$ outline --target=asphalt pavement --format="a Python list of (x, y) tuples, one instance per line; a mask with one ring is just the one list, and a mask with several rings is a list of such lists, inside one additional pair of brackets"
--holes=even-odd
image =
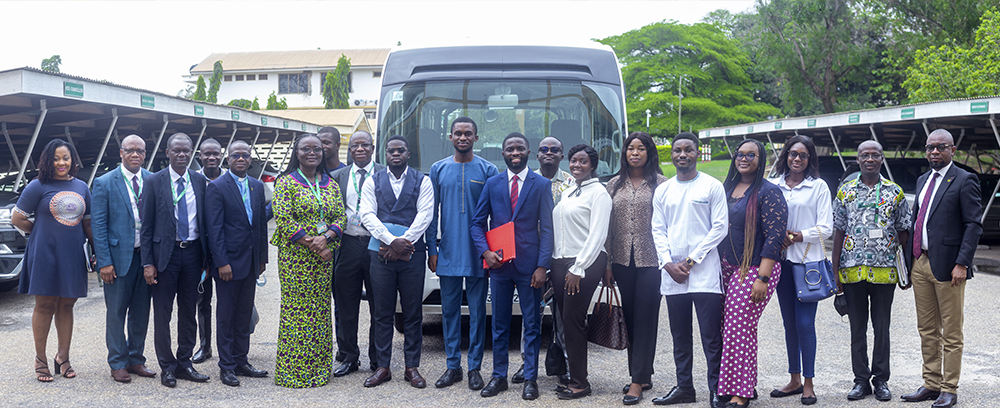
[[(78, 377), (73, 379), (58, 377), (50, 384), (35, 381), (31, 327), (32, 297), (11, 291), (0, 294), (0, 406), (222, 406), (263, 407), (267, 406), (438, 407), (501, 406), (620, 406), (622, 386), (629, 382), (625, 353), (590, 344), (589, 357), (590, 380), (595, 394), (577, 401), (558, 401), (553, 390), (557, 384), (555, 377), (539, 377), (541, 396), (537, 401), (522, 401), (520, 384), (489, 400), (468, 389), (465, 382), (441, 390), (432, 386), (446, 367), (439, 318), (427, 317), (420, 370), (429, 383), (427, 389), (415, 389), (403, 381), (402, 336), (396, 332), (393, 348), (392, 381), (375, 388), (363, 388), (362, 383), (368, 375), (366, 356), (362, 357), (362, 370), (315, 389), (288, 389), (273, 385), (273, 378), (255, 379), (241, 377), (242, 386), (233, 389), (220, 383), (217, 354), (195, 368), (212, 377), (209, 383), (199, 384), (181, 380), (173, 390), (160, 385), (159, 379), (134, 377), (130, 385), (113, 382), (106, 360), (104, 335), (106, 307), (96, 274), (91, 274), (88, 296), (76, 304), (71, 360)], [(815, 383), (820, 407), (925, 407), (931, 403), (903, 403), (898, 397), (921, 386), (921, 358), (912, 291), (896, 291), (892, 319), (891, 402), (880, 402), (871, 397), (861, 401), (847, 402), (846, 394), (852, 386), (848, 321), (835, 313), (830, 299), (820, 303), (817, 319), (818, 352)], [(997, 327), (1000, 302), (996, 302), (1000, 276), (992, 273), (981, 273), (968, 283), (966, 294), (965, 349), (959, 395), (959, 406), (978, 407), (991, 405), (1000, 394), (1000, 332)], [(756, 407), (800, 407), (798, 398), (771, 399), (767, 396), (772, 388), (783, 386), (788, 380), (782, 324), (777, 300), (771, 299), (759, 325), (758, 392), (762, 397), (751, 404)], [(262, 319), (251, 339), (250, 363), (274, 373), (280, 294), (275, 262), (267, 268), (268, 284), (258, 290), (256, 303)], [(664, 395), (675, 383), (672, 347), (665, 305), (661, 305), (653, 390), (646, 392), (639, 406), (651, 406), (651, 398)], [(694, 375), (699, 401), (678, 407), (705, 407), (708, 394), (703, 353), (696, 335)], [(151, 325), (146, 347), (147, 365), (157, 372)], [(360, 338), (362, 351), (367, 347), (367, 307), (362, 305)], [(483, 363), (483, 374), (487, 381), (492, 368), (492, 354), (488, 348)], [(56, 349), (55, 332), (53, 327), (47, 353), (50, 365)], [(518, 340), (513, 340), (511, 375), (516, 368)], [(982, 255), (1000, 260), (1000, 250), (981, 249)], [(543, 351), (551, 336), (543, 336)], [(270, 259), (276, 259), (276, 250), (272, 246)]]

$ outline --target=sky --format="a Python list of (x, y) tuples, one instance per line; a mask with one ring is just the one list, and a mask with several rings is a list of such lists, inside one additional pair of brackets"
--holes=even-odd
[(323, 49), (390, 48), (401, 42), (405, 46), (439, 45), (451, 43), (577, 43), (620, 34), (658, 21), (673, 20), (688, 24), (700, 21), (706, 14), (721, 7), (737, 13), (753, 7), (753, 0), (725, 1), (452, 1), (163, 1), (151, 2), (129, 1), (71, 1), (0, 1), (0, 15), (6, 16), (3, 27), (8, 39), (0, 43), (0, 71), (27, 66), (40, 67), (41, 61), (53, 55), (61, 55), (63, 73), (174, 95), (188, 85), (182, 81), (188, 70), (214, 52), (233, 52)]

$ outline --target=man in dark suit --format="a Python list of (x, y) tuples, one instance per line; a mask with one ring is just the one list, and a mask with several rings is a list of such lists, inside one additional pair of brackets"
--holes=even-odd
[(358, 341), (359, 310), (363, 284), (367, 294), (370, 319), (368, 356), (371, 369), (375, 371), (377, 361), (374, 343), (374, 305), (370, 269), (371, 259), (367, 250), (371, 235), (361, 222), (360, 214), (361, 188), (368, 177), (382, 170), (386, 167), (372, 161), (373, 139), (369, 132), (359, 131), (351, 135), (347, 149), (353, 160), (353, 165), (335, 170), (331, 176), (340, 188), (348, 222), (344, 230), (334, 275), (334, 297), (340, 318), (338, 336), (342, 336), (344, 340), (338, 340), (338, 350), (344, 354), (343, 362), (332, 372), (335, 377), (341, 377), (358, 370), (360, 353)]
[(922, 376), (925, 383), (913, 394), (902, 396), (902, 400), (914, 402), (934, 399), (933, 407), (948, 407), (956, 404), (963, 349), (963, 314), (966, 280), (972, 278), (972, 262), (982, 230), (982, 197), (978, 177), (952, 164), (952, 158), (956, 149), (953, 137), (947, 130), (939, 129), (929, 134), (926, 145), (926, 155), (932, 170), (919, 178), (913, 211), (915, 218), (912, 237), (908, 249), (912, 254), (911, 277), (923, 358)]
[[(212, 296), (213, 288), (211, 276), (204, 276), (199, 285), (198, 291), (199, 295), (196, 310), (196, 320), (198, 327), (198, 347), (192, 358), (192, 363), (199, 364), (211, 358), (212, 354), (211, 348)], [(203, 169), (196, 171), (206, 177), (208, 183), (224, 175), (226, 170), (221, 168), (222, 160), (222, 148), (220, 143), (212, 137), (201, 142), (198, 154)]]
[[(525, 336), (523, 400), (535, 400), (539, 394), (537, 386), (537, 367), (540, 344), (541, 318), (539, 308), (542, 297), (540, 289), (546, 281), (546, 272), (551, 265), (553, 238), (551, 181), (526, 168), (530, 150), (525, 135), (515, 132), (504, 138), (502, 155), (508, 167), (506, 171), (488, 179), (479, 200), (472, 222), (471, 233), (477, 249), (490, 268), (493, 321), (493, 354), (494, 370), (491, 380), (481, 392), (482, 397), (492, 397), (507, 389), (508, 349), (514, 289), (518, 292), (522, 318), (527, 332)], [(505, 263), (497, 252), (491, 251), (486, 239), (486, 231), (513, 221), (516, 258)]]
[(219, 352), (220, 379), (227, 386), (240, 386), (237, 375), (259, 378), (267, 376), (267, 371), (254, 368), (247, 359), (250, 340), (250, 325), (257, 277), (264, 272), (268, 258), (267, 229), (264, 208), (265, 204), (263, 183), (246, 175), (250, 162), (250, 145), (244, 141), (239, 140), (232, 142), (228, 152), (230, 171), (208, 185), (206, 192), (205, 214), (208, 243), (215, 268), (211, 268), (217, 291), (217, 348)]
[(109, 172), (94, 180), (92, 207), (92, 226), (94, 237), (94, 247), (104, 291), (107, 309), (106, 320), (106, 338), (111, 376), (116, 381), (126, 383), (131, 381), (130, 373), (151, 378), (156, 374), (145, 366), (144, 349), (148, 326), (150, 306), (150, 288), (142, 278), (139, 250), (141, 220), (139, 210), (140, 198), (144, 181), (152, 174), (141, 167), (145, 159), (145, 142), (138, 135), (130, 135), (122, 140), (120, 152), (122, 163), (120, 168)]
[[(150, 176), (141, 196), (141, 253), (145, 280), (152, 288), (154, 319), (154, 344), (161, 371), (161, 384), (174, 388), (177, 378), (198, 382), (206, 382), (210, 379), (193, 368), (191, 360), (196, 336), (195, 310), (198, 296), (197, 289), (207, 249), (206, 240), (200, 238), (205, 231), (204, 215), (205, 177), (186, 168), (193, 152), (191, 137), (183, 133), (175, 133), (168, 139), (166, 153), (169, 160), (169, 167)], [(177, 316), (178, 346), (176, 356), (173, 351), (170, 333), (170, 321), (175, 297), (177, 302)]]

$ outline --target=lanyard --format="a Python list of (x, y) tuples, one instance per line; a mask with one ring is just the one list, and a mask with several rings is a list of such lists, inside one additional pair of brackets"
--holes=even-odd
[(122, 172), (125, 179), (127, 188), (134, 198), (136, 205), (138, 205), (140, 198), (142, 186), (142, 178), (137, 175), (138, 179), (138, 183), (140, 190), (138, 191), (134, 190), (132, 185), (131, 180), (123, 167)]
[(323, 208), (323, 202), (319, 186), (320, 177), (317, 173), (316, 177), (315, 184), (311, 183), (301, 171), (299, 168), (297, 171), (302, 177), (304, 181), (305, 180), (308, 187), (313, 196), (317, 199), (319, 205), (321, 217), (320, 218), (325, 220)]
[[(876, 221), (877, 225), (880, 219), (880, 214), (878, 210), (878, 207), (881, 201), (881, 180), (880, 180), (875, 186), (876, 192), (876, 196), (874, 202), (863, 204), (859, 204), (857, 208), (871, 208), (875, 209)], [(859, 179), (859, 183), (863, 182)]]
[[(355, 213), (360, 211), (361, 191), (361, 186), (358, 185), (356, 177), (357, 171), (351, 173), (351, 177), (353, 185), (357, 195), (357, 200)], [(360, 167), (359, 171), (364, 169)]]
[(191, 183), (190, 178), (189, 171), (185, 171), (184, 178), (186, 183), (183, 189), (179, 193), (176, 189), (175, 182), (171, 182), (171, 188), (173, 195), (173, 204), (176, 205), (185, 194), (187, 190)]

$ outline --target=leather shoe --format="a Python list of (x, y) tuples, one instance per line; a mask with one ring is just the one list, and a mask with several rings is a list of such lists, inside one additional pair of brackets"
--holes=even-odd
[(638, 396), (633, 396), (627, 394), (623, 396), (623, 405), (629, 406), (638, 404), (641, 401), (642, 397), (642, 393)]
[(485, 383), (480, 374), (480, 370), (469, 370), (467, 375), (468, 377), (468, 385), (471, 390), (479, 390), (484, 389)]
[(492, 397), (498, 395), (502, 391), (508, 390), (508, 384), (506, 379), (504, 378), (493, 377), (487, 385), (481, 390), (480, 395), (483, 397)]
[(436, 382), (435, 385), (436, 388), (443, 388), (448, 387), (462, 380), (462, 375), (460, 369), (447, 369)]
[(693, 389), (684, 389), (674, 386), (666, 396), (655, 398), (652, 401), (654, 405), (669, 405), (683, 403), (689, 403), (696, 402), (696, 391)]
[(716, 391), (711, 391), (710, 394), (709, 404), (711, 408), (723, 408), (725, 407), (725, 403), (721, 402), (721, 400), (719, 396)]
[(256, 378), (265, 378), (269, 373), (265, 370), (261, 370), (254, 367), (250, 363), (243, 365), (238, 365), (235, 370), (235, 375)]
[(192, 367), (187, 368), (183, 368), (177, 371), (175, 374), (177, 378), (201, 383), (206, 382), (210, 379), (210, 377), (202, 374)]
[(932, 405), (932, 408), (936, 408), (949, 407), (954, 406), (958, 401), (957, 395), (953, 393), (945, 392), (940, 392), (939, 396)]
[[(641, 391), (647, 391), (652, 389), (653, 387), (652, 382), (648, 383), (641, 386)], [(622, 389), (622, 394), (627, 394), (630, 389), (631, 385), (631, 383), (627, 384), (625, 384)]]
[(524, 382), (522, 394), (522, 399), (527, 400), (536, 400), (539, 396), (539, 392), (538, 387), (536, 381), (528, 380)]
[(220, 378), (222, 383), (228, 386), (236, 387), (240, 385), (240, 382), (236, 375), (235, 370), (220, 369)]
[(151, 378), (156, 376), (156, 372), (150, 370), (143, 364), (138, 364), (126, 367), (126, 371), (131, 374), (135, 374), (142, 377), (146, 377)]
[(373, 374), (364, 381), (364, 387), (375, 387), (383, 383), (391, 380), (391, 371), (386, 367), (378, 367)]
[(419, 388), (426, 388), (426, 382), (419, 372), (417, 367), (406, 367), (404, 373), (404, 380), (409, 382), (412, 387)]
[(866, 383), (862, 384), (860, 383), (856, 383), (852, 390), (847, 394), (847, 400), (860, 400), (864, 398), (868, 395), (872, 394), (872, 389), (870, 385)]
[(161, 384), (168, 387), (174, 388), (177, 383), (175, 375), (173, 371), (165, 370), (161, 375)]
[(128, 372), (124, 369), (116, 369), (111, 371), (111, 376), (115, 381), (123, 383), (128, 383), (131, 381), (131, 377)]
[(800, 401), (802, 405), (812, 405), (816, 403), (817, 402), (817, 398), (816, 396), (812, 396), (806, 397), (804, 396), (800, 398)]
[(932, 391), (922, 386), (921, 385), (914, 393), (906, 395), (901, 396), (901, 399), (908, 402), (917, 402), (931, 400), (935, 400), (939, 397), (940, 393), (939, 391)]
[(786, 392), (779, 389), (775, 389), (770, 392), (770, 398), (781, 398), (793, 395), (802, 394), (804, 390), (804, 386), (800, 386), (792, 391)]
[(882, 401), (888, 401), (892, 399), (891, 393), (886, 382), (874, 382), (873, 392), (877, 400)]
[(359, 362), (356, 361), (352, 362), (345, 362), (339, 365), (333, 372), (334, 377), (342, 377), (359, 370)]
[(567, 388), (557, 394), (558, 398), (564, 400), (579, 399), (591, 395), (592, 391), (591, 387), (589, 386), (580, 391), (574, 392), (569, 388)]
[(525, 381), (524, 374), (524, 366), (523, 363), (520, 367), (514, 374), (511, 378), (510, 382), (515, 384), (519, 384), (524, 382)]
[(204, 347), (197, 350), (191, 359), (192, 363), (199, 364), (204, 362), (212, 357), (211, 347)]
[(563, 385), (567, 385), (570, 383), (571, 377), (570, 379), (570, 375), (568, 372), (558, 376), (558, 382)]

